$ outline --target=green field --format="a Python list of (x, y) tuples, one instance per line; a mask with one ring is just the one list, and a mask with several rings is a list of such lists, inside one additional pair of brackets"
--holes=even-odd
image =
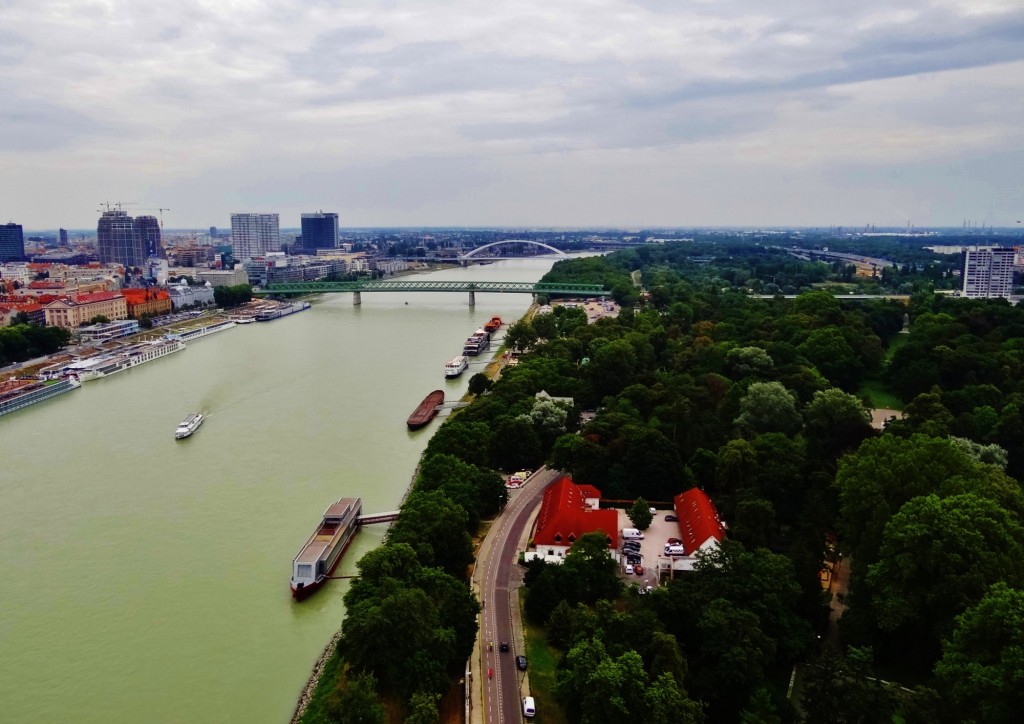
[(528, 624), (524, 619), (524, 632), (526, 640), (526, 653), (529, 664), (530, 695), (534, 696), (537, 712), (536, 721), (557, 724), (565, 724), (567, 720), (558, 702), (555, 692), (556, 673), (559, 659), (559, 652), (548, 645), (545, 631), (541, 628)]
[(898, 410), (902, 410), (904, 406), (903, 401), (894, 394), (889, 391), (881, 381), (877, 380), (867, 380), (861, 386), (858, 391), (858, 397), (868, 399), (872, 408), (882, 408)]

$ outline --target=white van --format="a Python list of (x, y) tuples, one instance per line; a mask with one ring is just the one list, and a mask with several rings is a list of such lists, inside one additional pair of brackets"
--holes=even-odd
[(532, 696), (528, 696), (523, 699), (523, 715), (527, 718), (533, 718), (536, 712), (534, 699)]
[(644, 536), (641, 531), (635, 528), (623, 528), (621, 532), (623, 540), (643, 540)]
[(668, 556), (685, 556), (685, 549), (682, 545), (674, 544), (672, 545), (666, 545), (664, 548), (664, 554)]

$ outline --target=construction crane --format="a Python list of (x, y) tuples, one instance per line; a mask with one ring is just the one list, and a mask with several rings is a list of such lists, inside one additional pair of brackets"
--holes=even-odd
[(105, 208), (96, 209), (98, 213), (110, 212), (114, 206), (118, 211), (124, 211), (123, 207), (133, 205), (138, 205), (138, 202), (100, 202), (100, 206)]
[(164, 211), (172, 211), (168, 208), (153, 207), (149, 208), (144, 208), (139, 210), (155, 210), (159, 212), (160, 216), (160, 223), (161, 231), (163, 231), (164, 224), (162, 215)]

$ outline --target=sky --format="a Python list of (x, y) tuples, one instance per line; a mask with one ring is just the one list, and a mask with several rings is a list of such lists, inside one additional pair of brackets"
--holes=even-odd
[(229, 227), (231, 212), (278, 212), (282, 227), (297, 227), (302, 211), (338, 211), (343, 226), (683, 227), (704, 226), (961, 226), (964, 222), (1017, 228), (1024, 211), (1024, 0), (449, 0), (146, 0), (0, 0), (0, 223), (15, 221), (30, 229), (95, 227), (102, 202), (123, 202), (128, 213), (162, 215), (167, 228)]

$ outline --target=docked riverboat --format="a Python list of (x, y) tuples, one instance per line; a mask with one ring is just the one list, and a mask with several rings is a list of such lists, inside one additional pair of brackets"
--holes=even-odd
[(458, 378), (468, 367), (468, 360), (466, 356), (462, 355), (458, 355), (447, 362), (445, 366), (445, 378)]
[(491, 334), (499, 330), (503, 323), (500, 317), (496, 316), (492, 317), (490, 321), (484, 325), (484, 330)]
[(434, 390), (424, 398), (407, 420), (407, 425), (410, 430), (415, 430), (423, 427), (431, 421), (437, 414), (439, 405), (443, 404), (444, 400), (444, 390)]
[(82, 381), (99, 379), (163, 357), (185, 349), (185, 343), (179, 339), (167, 338), (159, 340), (135, 344), (113, 352), (83, 359), (62, 367), (64, 373), (77, 375)]
[(192, 435), (204, 421), (203, 413), (197, 412), (189, 415), (179, 424), (175, 431), (175, 439), (179, 440), (184, 439)]
[(42, 380), (35, 378), (17, 378), (0, 382), (0, 416), (19, 410), (59, 395), (79, 388), (81, 384), (77, 377), (71, 376), (57, 380)]
[(310, 537), (293, 561), (293, 570), (290, 584), (292, 595), (295, 600), (302, 600), (320, 587), (333, 572), (358, 530), (358, 518), (361, 513), (361, 498), (342, 498), (327, 508), (318, 527)]

